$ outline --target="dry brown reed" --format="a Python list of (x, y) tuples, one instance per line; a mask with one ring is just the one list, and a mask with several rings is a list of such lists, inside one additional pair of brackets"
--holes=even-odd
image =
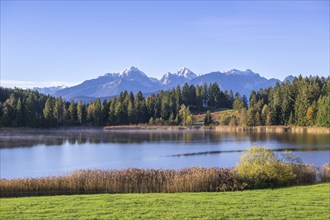
[(7, 180), (5, 179), (0, 180), (0, 197), (14, 197), (27, 196), (50, 195), (81, 194), (108, 193), (162, 193), (189, 192), (206, 192), (236, 190), (243, 189), (244, 185), (240, 184), (235, 178), (229, 169), (213, 168), (206, 168), (196, 167), (179, 170), (134, 169), (114, 170), (77, 170), (65, 176), (55, 177), (16, 179)]
[(295, 178), (291, 181), (288, 182), (289, 185), (301, 185), (312, 184), (316, 182), (317, 182), (317, 167), (314, 166), (310, 164), (291, 164), (289, 165), (293, 167), (293, 171), (295, 175)]
[[(205, 192), (226, 191), (243, 190), (251, 187), (241, 179), (230, 169), (193, 167), (179, 170), (159, 169), (135, 169), (113, 170), (78, 170), (64, 176), (53, 177), (15, 179), (0, 179), (0, 197), (14, 197), (29, 196), (52, 195), (86, 194), (107, 193), (166, 193), (189, 192)], [(296, 178), (288, 180), (284, 185), (297, 185), (312, 184), (316, 182), (317, 167), (304, 164), (291, 164)], [(330, 164), (325, 164), (321, 169), (321, 177), (322, 181), (330, 181)]]
[(321, 168), (321, 180), (325, 182), (330, 182), (330, 163), (326, 163), (328, 164), (324, 164)]

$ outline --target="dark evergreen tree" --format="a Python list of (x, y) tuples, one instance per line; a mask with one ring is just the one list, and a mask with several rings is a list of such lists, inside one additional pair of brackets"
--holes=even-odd
[(204, 126), (208, 126), (213, 123), (212, 115), (211, 115), (210, 111), (207, 111), (205, 116), (204, 119)]
[(219, 107), (220, 105), (221, 94), (220, 93), (220, 89), (217, 83), (212, 83), (214, 84), (210, 84), (209, 90), (209, 94), (208, 103), (209, 108), (211, 108), (215, 109)]

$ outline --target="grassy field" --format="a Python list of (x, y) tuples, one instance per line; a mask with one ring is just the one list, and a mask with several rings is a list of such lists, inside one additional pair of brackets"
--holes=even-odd
[[(215, 111), (211, 111), (211, 114), (214, 121), (219, 121), (222, 115), (223, 116), (230, 114), (234, 114), (235, 112), (235, 110), (229, 109), (219, 109)], [(206, 113), (207, 112), (204, 112), (200, 114), (195, 114), (194, 117), (196, 121), (196, 123), (202, 123), (204, 120)]]
[(263, 190), (217, 193), (186, 193), (164, 194), (111, 194), (89, 195), (32, 197), (18, 198), (4, 198), (0, 199), (1, 204), (0, 211), (1, 219), (330, 219), (330, 183), (309, 186), (305, 186), (286, 188), (271, 190)]

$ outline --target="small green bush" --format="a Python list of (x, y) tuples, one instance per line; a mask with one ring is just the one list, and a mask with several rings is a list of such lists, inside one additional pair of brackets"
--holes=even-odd
[(255, 146), (246, 150), (243, 154), (237, 166), (233, 170), (239, 179), (247, 183), (250, 188), (261, 188), (272, 187), (287, 185), (294, 180), (296, 176), (292, 164), (281, 161), (277, 158), (273, 151), (269, 149), (264, 147)]

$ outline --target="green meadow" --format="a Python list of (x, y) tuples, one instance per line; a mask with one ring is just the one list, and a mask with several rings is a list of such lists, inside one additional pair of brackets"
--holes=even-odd
[(111, 219), (330, 219), (330, 183), (324, 183), (315, 185), (263, 190), (251, 190), (231, 192), (189, 193), (162, 193), (140, 194), (103, 194), (85, 195), (47, 196), (15, 198), (1, 198), (1, 219)]

